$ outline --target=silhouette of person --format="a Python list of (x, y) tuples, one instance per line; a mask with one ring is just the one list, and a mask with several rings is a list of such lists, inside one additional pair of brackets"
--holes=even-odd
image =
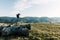
[(19, 12), (16, 16), (18, 17), (16, 18), (19, 18), (19, 14), (20, 16)]
[(19, 18), (20, 14), (19, 12), (18, 14), (16, 14), (17, 19), (16, 26), (19, 21)]

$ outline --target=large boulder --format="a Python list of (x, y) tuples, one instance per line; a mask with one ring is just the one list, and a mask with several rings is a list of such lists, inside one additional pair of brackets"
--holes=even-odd
[(5, 36), (3, 37), (8, 36), (19, 36), (23, 37), (24, 36), (25, 37), (29, 35), (29, 29), (26, 27), (19, 26), (21, 27), (17, 26), (14, 26), (10, 27), (4, 27), (2, 30), (2, 36)]

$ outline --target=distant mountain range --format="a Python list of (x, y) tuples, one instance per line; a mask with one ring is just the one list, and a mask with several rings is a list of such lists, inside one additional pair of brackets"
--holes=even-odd
[[(55, 17), (51, 18), (47, 17), (22, 17), (24, 18), (19, 18), (19, 20), (20, 22), (31, 23), (44, 22), (60, 22), (60, 17)], [(15, 17), (0, 17), (0, 23), (13, 23), (17, 22), (17, 18)]]

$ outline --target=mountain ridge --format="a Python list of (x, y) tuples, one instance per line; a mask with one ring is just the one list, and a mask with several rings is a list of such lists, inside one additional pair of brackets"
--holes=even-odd
[[(19, 22), (20, 21), (28, 23), (32, 23), (41, 22), (60, 22), (60, 17), (50, 17), (52, 18), (48, 17), (23, 17), (19, 18)], [(17, 22), (17, 18), (15, 17), (0, 17), (0, 23), (3, 22), (1, 23), (9, 22), (7, 23), (12, 22), (14, 22), (12, 21)]]

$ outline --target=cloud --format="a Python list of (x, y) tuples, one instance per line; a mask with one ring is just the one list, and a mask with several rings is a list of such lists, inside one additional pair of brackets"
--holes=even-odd
[(32, 4), (44, 4), (48, 3), (48, 0), (31, 0)]
[[(10, 13), (12, 14), (13, 12), (13, 15), (18, 13), (20, 10), (20, 12), (26, 9), (33, 7), (34, 5), (38, 5), (41, 6), (41, 9), (40, 8), (39, 6), (39, 10), (41, 10), (42, 11), (40, 12), (41, 11), (38, 12), (37, 13), (38, 10), (36, 12), (35, 11), (33, 12), (32, 11), (33, 15), (32, 16), (34, 15), (39, 16), (38, 15), (36, 15), (36, 14), (39, 13), (41, 14), (39, 14), (40, 17), (40, 15), (43, 16), (44, 16), (44, 12), (45, 14), (45, 16), (55, 16), (59, 13), (60, 13), (59, 11), (60, 9), (60, 0), (16, 0), (18, 1), (14, 3), (14, 9), (13, 7), (14, 10)], [(34, 14), (34, 12), (35, 12), (36, 13)], [(30, 14), (29, 13), (29, 15), (30, 15)], [(54, 14), (55, 14), (56, 15), (54, 15)]]
[(17, 11), (26, 9), (31, 7), (36, 4), (38, 5), (43, 4), (45, 4), (49, 1), (47, 0), (17, 0), (17, 2), (15, 2), (14, 11)]
[(25, 10), (23, 9), (27, 8), (31, 7), (31, 5), (28, 0), (18, 0), (15, 4), (14, 9), (17, 10)]

